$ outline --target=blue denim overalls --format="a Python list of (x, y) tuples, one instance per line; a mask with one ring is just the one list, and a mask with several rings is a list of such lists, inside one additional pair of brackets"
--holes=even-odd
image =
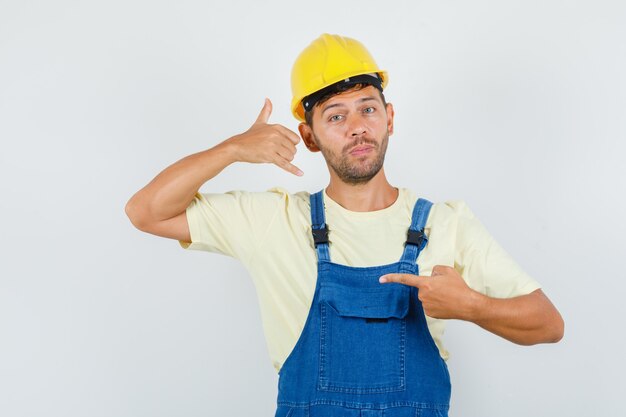
[(417, 257), (427, 242), (423, 231), (432, 203), (419, 198), (414, 208), (406, 245), (400, 261), (392, 264), (370, 267), (353, 267), (332, 263), (329, 256), (328, 235), (324, 214), (323, 191), (311, 195), (311, 213), (313, 234), (318, 258), (318, 276), (312, 304), (303, 330), (295, 346), (279, 372), (278, 395), (276, 417), (447, 417), (451, 386), (447, 368), (428, 330), (425, 315), (417, 294), (417, 288), (395, 283), (380, 284), (379, 277), (388, 273), (403, 273), (418, 274)]

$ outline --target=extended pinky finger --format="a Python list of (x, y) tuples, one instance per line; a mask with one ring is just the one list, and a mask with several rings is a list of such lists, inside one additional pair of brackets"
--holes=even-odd
[(275, 161), (275, 164), (286, 171), (298, 176), (302, 176), (304, 174), (303, 173), (299, 168), (292, 164), (284, 158), (283, 157), (279, 155), (277, 161)]

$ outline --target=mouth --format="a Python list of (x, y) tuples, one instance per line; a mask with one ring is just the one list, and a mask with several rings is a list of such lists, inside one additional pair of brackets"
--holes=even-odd
[(353, 148), (348, 152), (352, 155), (353, 155), (357, 156), (366, 154), (370, 152), (374, 149), (374, 147), (369, 145), (360, 145)]

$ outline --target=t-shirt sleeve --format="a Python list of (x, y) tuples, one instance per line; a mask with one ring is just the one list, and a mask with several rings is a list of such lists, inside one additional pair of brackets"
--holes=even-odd
[(457, 217), (455, 260), (455, 267), (461, 274), (471, 288), (488, 296), (496, 298), (509, 298), (530, 293), (541, 287), (539, 283), (525, 272), (518, 264), (498, 243), (463, 201), (447, 202), (455, 212)]
[(262, 240), (273, 218), (279, 210), (282, 192), (278, 189), (273, 189), (266, 192), (231, 191), (224, 193), (197, 193), (186, 210), (187, 219), (191, 238), (191, 242), (178, 241), (184, 249), (200, 250), (223, 254), (241, 260), (246, 260), (253, 254)]

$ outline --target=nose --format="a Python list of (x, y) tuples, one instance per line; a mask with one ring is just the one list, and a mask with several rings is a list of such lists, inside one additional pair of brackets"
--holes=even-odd
[(365, 134), (367, 130), (363, 118), (358, 114), (354, 114), (348, 117), (348, 132), (351, 137), (361, 136)]

